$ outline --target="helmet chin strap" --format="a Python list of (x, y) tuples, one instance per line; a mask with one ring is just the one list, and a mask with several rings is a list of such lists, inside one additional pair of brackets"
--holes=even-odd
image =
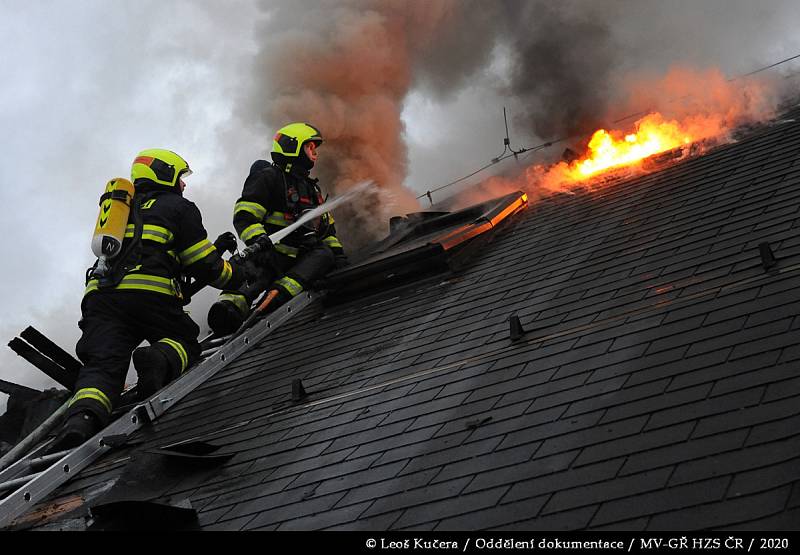
[(308, 171), (310, 171), (314, 166), (314, 162), (306, 154), (305, 150), (302, 147), (297, 160), (299, 166)]

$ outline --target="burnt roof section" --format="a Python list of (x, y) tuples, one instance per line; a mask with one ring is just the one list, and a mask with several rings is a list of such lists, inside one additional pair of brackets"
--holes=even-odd
[[(234, 456), (202, 481), (175, 482), (163, 496), (190, 502), (201, 528), (229, 530), (354, 529), (452, 530), (589, 529), (642, 530), (712, 528), (795, 529), (800, 515), (800, 375), (800, 287), (800, 123), (792, 120), (764, 128), (751, 136), (651, 174), (571, 195), (558, 195), (524, 209), (459, 273), (394, 289), (390, 295), (334, 306), (312, 305), (211, 379), (134, 439), (143, 445), (112, 452), (54, 494), (53, 507), (83, 497), (87, 506), (118, 479), (135, 449), (161, 448), (178, 442), (205, 441)], [(516, 315), (526, 333), (514, 342), (509, 337), (510, 315)], [(768, 242), (777, 262), (766, 270), (760, 246)], [(292, 397), (292, 383), (300, 378), (307, 396)]]

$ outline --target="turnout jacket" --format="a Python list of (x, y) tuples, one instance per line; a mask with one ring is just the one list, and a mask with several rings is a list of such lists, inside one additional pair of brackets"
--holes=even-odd
[[(299, 218), (304, 210), (313, 208), (325, 202), (316, 179), (312, 179), (302, 170), (294, 169), (290, 172), (283, 171), (280, 167), (262, 160), (254, 163), (248, 176), (245, 181), (242, 194), (234, 208), (233, 224), (240, 238), (248, 245), (252, 244), (259, 236), (271, 234), (291, 224)], [(296, 257), (306, 249), (310, 249), (321, 243), (327, 246), (337, 255), (343, 255), (343, 247), (336, 235), (333, 216), (329, 213), (325, 213), (320, 217), (315, 230), (304, 227), (297, 229), (275, 246), (276, 251), (291, 257)]]
[(112, 261), (113, 274), (117, 276), (113, 284), (108, 284), (89, 275), (84, 296), (98, 291), (115, 290), (148, 291), (182, 299), (181, 282), (183, 277), (192, 277), (200, 282), (221, 289), (226, 287), (237, 288), (243, 280), (242, 271), (222, 258), (213, 244), (208, 240), (199, 209), (194, 203), (184, 198), (180, 192), (150, 183), (136, 185), (134, 205), (138, 204), (142, 227), (141, 242), (130, 248), (136, 232), (133, 215), (129, 220), (120, 256)]

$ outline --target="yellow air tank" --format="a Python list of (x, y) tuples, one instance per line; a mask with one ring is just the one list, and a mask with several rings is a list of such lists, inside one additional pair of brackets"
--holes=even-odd
[(108, 266), (107, 261), (115, 257), (120, 253), (125, 235), (134, 192), (134, 185), (128, 180), (124, 178), (114, 178), (107, 183), (105, 191), (100, 200), (100, 209), (91, 245), (92, 250), (99, 260), (94, 275), (101, 277), (107, 272)]

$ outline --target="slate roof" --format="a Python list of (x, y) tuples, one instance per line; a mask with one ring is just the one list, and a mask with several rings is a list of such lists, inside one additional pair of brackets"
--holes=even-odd
[[(113, 452), (57, 491), (56, 499), (80, 494), (89, 500), (119, 475), (133, 450), (200, 438), (234, 457), (210, 474), (166, 484), (159, 499), (189, 499), (203, 528), (218, 530), (303, 530), (320, 529), (477, 530), (594, 529), (639, 530), (715, 528), (797, 529), (800, 511), (800, 121), (783, 121), (752, 133), (749, 137), (643, 176), (534, 203), (498, 232), (465, 269), (337, 305), (313, 305), (230, 365), (134, 439), (144, 445)], [(519, 341), (509, 340), (509, 316), (516, 313), (527, 332)], [(299, 404), (290, 401), (291, 380), (301, 378), (309, 396)], [(768, 241), (779, 262), (765, 271), (758, 247)]]

